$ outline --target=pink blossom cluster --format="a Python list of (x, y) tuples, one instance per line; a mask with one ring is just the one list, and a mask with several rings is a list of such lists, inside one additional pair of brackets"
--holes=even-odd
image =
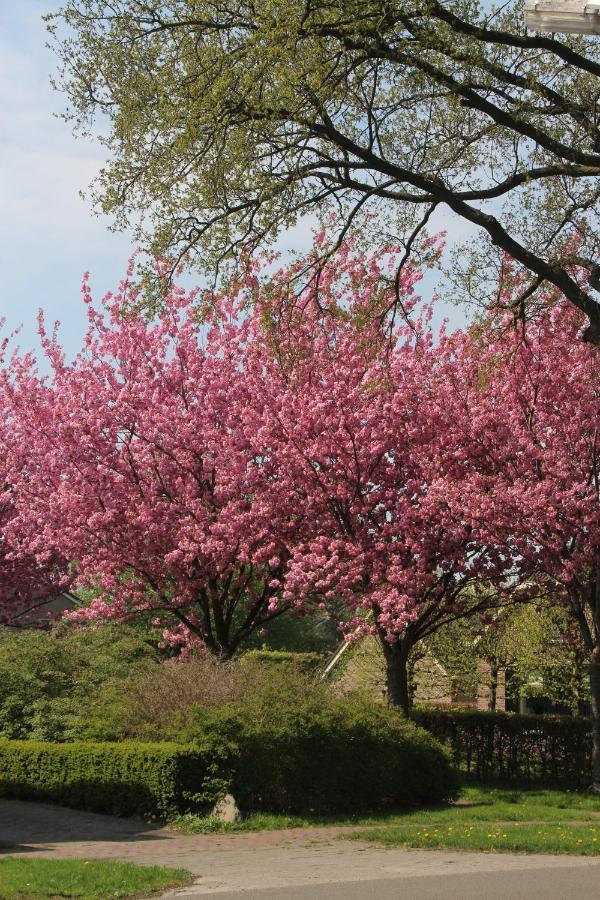
[[(40, 605), (67, 587), (69, 583), (67, 562), (56, 549), (55, 544), (42, 545), (24, 524), (19, 513), (28, 502), (27, 466), (29, 448), (18, 439), (18, 424), (13, 413), (12, 390), (0, 390), (0, 624), (28, 624), (39, 617), (37, 610)], [(8, 342), (4, 341), (0, 347), (0, 362), (5, 382), (8, 368), (5, 357)], [(33, 360), (29, 357), (24, 360), (15, 360), (15, 369), (20, 374), (27, 370)], [(17, 491), (14, 476), (15, 471), (22, 475), (21, 488)]]

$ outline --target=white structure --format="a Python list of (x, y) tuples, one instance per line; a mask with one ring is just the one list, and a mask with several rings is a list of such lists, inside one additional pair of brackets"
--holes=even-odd
[(525, 25), (532, 30), (557, 33), (600, 34), (600, 0), (593, 0), (587, 3), (580, 0), (525, 0)]

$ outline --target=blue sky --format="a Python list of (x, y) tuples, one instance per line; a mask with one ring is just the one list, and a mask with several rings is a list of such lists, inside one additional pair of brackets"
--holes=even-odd
[[(85, 325), (85, 310), (80, 298), (81, 274), (89, 270), (95, 297), (116, 286), (124, 272), (134, 244), (129, 234), (114, 234), (108, 230), (108, 220), (94, 214), (79, 192), (86, 188), (104, 160), (102, 146), (73, 137), (68, 125), (53, 115), (61, 111), (61, 97), (50, 87), (49, 78), (54, 66), (53, 54), (45, 47), (46, 35), (42, 14), (56, 10), (61, 4), (52, 0), (23, 0), (17, 3), (0, 3), (0, 268), (2, 275), (0, 294), (0, 316), (6, 320), (5, 331), (23, 326), (17, 342), (25, 349), (37, 346), (36, 317), (38, 309), (43, 307), (48, 322), (61, 321), (62, 342), (70, 354), (77, 350)], [(310, 243), (310, 227), (300, 226), (282, 240), (282, 246), (301, 249)], [(460, 311), (449, 307), (447, 313), (456, 325), (464, 319)]]
[(36, 316), (38, 308), (43, 307), (49, 321), (61, 320), (64, 343), (71, 352), (75, 350), (85, 327), (85, 314), (79, 291), (83, 271), (90, 270), (96, 295), (114, 287), (124, 271), (133, 245), (130, 236), (108, 232), (106, 219), (95, 216), (78, 192), (90, 182), (103, 160), (102, 148), (82, 140), (75, 140), (66, 124), (52, 115), (61, 109), (61, 98), (50, 86), (49, 77), (53, 67), (53, 55), (45, 48), (46, 34), (41, 15), (58, 7), (52, 0), (25, 0), (14, 4), (0, 4), (0, 245), (0, 268), (2, 275), (0, 294), (0, 314), (6, 321), (5, 329), (24, 326), (18, 341), (23, 348), (36, 345)]

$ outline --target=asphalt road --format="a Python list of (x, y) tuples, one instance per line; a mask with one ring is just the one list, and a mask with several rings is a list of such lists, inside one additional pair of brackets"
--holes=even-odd
[[(217, 892), (218, 900), (595, 900), (600, 897), (600, 867), (592, 864), (589, 868), (573, 867), (542, 869), (528, 869), (506, 872), (476, 872), (465, 874), (407, 877), (327, 884)], [(181, 896), (181, 900), (206, 900), (207, 893), (192, 893)]]

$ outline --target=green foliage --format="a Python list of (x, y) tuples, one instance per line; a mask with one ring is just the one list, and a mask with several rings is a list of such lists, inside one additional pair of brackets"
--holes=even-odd
[(321, 695), (294, 695), (288, 681), (283, 690), (265, 694), (246, 705), (230, 703), (219, 708), (197, 707), (188, 718), (186, 725), (171, 729), (181, 743), (88, 743), (56, 744), (28, 741), (0, 741), (0, 795), (59, 803), (85, 809), (124, 815), (155, 813), (162, 816), (188, 812), (206, 813), (218, 797), (231, 790), (244, 811), (259, 811), (325, 814), (437, 802), (457, 795), (457, 779), (448, 755), (433, 737), (398, 714), (360, 698), (323, 702)]
[(107, 628), (84, 632), (74, 630), (62, 625), (51, 632), (28, 630), (16, 632), (0, 628), (0, 738), (61, 741), (78, 740), (109, 740), (121, 737), (118, 722), (118, 713), (122, 700), (121, 683), (133, 674), (148, 670), (156, 658), (155, 652), (142, 638), (121, 627), (117, 632)]
[(577, 785), (586, 785), (589, 780), (592, 747), (591, 724), (588, 719), (557, 716), (540, 716), (493, 712), (415, 709), (413, 719), (449, 748), (457, 767), (480, 780), (538, 781), (544, 783), (562, 782)]
[(191, 715), (183, 734), (190, 741), (202, 735), (215, 734), (236, 747), (231, 776), (231, 788), (244, 812), (260, 811), (321, 814), (436, 802), (456, 795), (457, 780), (447, 755), (431, 736), (403, 718), (399, 712), (388, 710), (360, 697), (344, 700), (327, 699), (317, 692), (301, 694), (278, 690), (276, 682), (271, 694), (264, 694), (245, 705), (230, 704), (219, 709), (198, 708)]
[[(579, 634), (570, 623), (567, 611), (558, 606), (539, 600), (536, 604), (525, 604), (506, 607), (494, 612), (486, 622), (479, 617), (463, 619), (447, 624), (423, 643), (422, 647), (442, 665), (448, 679), (447, 692), (455, 697), (477, 697), (482, 686), (494, 704), (497, 673), (507, 671), (506, 695), (518, 699), (540, 697), (569, 706), (577, 713), (581, 702), (589, 699), (588, 659)], [(488, 667), (481, 667), (480, 662), (486, 663)]]
[(203, 810), (224, 793), (228, 786), (216, 773), (223, 769), (227, 751), (215, 737), (198, 741), (194, 747), (166, 743), (158, 744), (128, 743), (85, 743), (59, 744), (30, 741), (0, 741), (0, 796), (62, 804), (76, 808), (125, 816), (155, 814), (163, 817), (173, 813)]
[(59, 897), (80, 898), (87, 900), (101, 900), (105, 898), (124, 898), (164, 891), (169, 888), (191, 883), (191, 874), (184, 869), (153, 866), (143, 866), (112, 860), (107, 861), (91, 860), (57, 860), (29, 858), (6, 857), (0, 860), (0, 881), (3, 900), (32, 900), (36, 898), (55, 898)]

